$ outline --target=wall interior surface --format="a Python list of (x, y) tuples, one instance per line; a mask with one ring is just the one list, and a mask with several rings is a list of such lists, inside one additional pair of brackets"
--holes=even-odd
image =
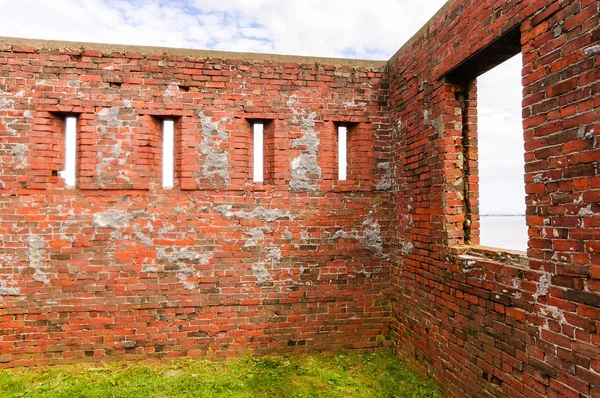
[[(390, 62), (390, 115), (393, 128), (391, 162), (397, 171), (393, 189), (389, 236), (391, 241), (394, 349), (398, 356), (438, 381), (448, 397), (600, 397), (600, 227), (600, 173), (599, 166), (600, 53), (599, 2), (590, 0), (560, 1), (450, 1)], [(476, 76), (518, 52), (522, 53), (523, 112), (526, 202), (529, 237), (527, 254), (483, 248), (478, 245), (477, 104)]]
[[(163, 52), (159, 49), (71, 49), (73, 45), (42, 44), (34, 47), (5, 40), (0, 55), (0, 300), (0, 364), (12, 366), (149, 357), (204, 356), (217, 358), (248, 353), (347, 349), (368, 350), (391, 346), (388, 329), (390, 306), (387, 292), (390, 270), (386, 241), (390, 143), (387, 113), (385, 63), (339, 66), (296, 57), (280, 60), (223, 58), (227, 53)], [(361, 179), (336, 181), (336, 126), (340, 123), (353, 123), (361, 156), (352, 159), (353, 173)], [(65, 117), (77, 116), (77, 186), (68, 188), (60, 175), (65, 155)], [(162, 189), (162, 120), (174, 120), (174, 189)], [(265, 124), (265, 168), (272, 171), (264, 183), (253, 183), (252, 126), (257, 120)]]
[[(389, 347), (412, 368), (435, 379), (448, 397), (600, 397), (600, 151), (598, 147), (600, 96), (600, 6), (596, 0), (538, 1), (451, 0), (388, 62), (377, 62), (0, 39), (0, 368), (86, 361), (199, 356), (219, 358), (241, 354), (349, 350), (369, 351)], [(478, 247), (477, 75), (517, 53), (522, 52), (523, 112), (526, 200), (529, 238), (528, 253)], [(77, 186), (67, 187), (60, 173), (65, 164), (65, 117), (77, 117)], [(163, 120), (174, 120), (174, 188), (161, 187)], [(253, 125), (264, 123), (265, 182), (253, 182)], [(348, 180), (337, 180), (337, 127), (348, 127)]]

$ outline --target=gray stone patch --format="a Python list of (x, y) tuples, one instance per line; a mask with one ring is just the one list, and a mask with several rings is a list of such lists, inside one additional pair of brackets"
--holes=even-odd
[(463, 274), (467, 274), (471, 272), (475, 266), (476, 264), (477, 263), (473, 260), (468, 260), (464, 261), (462, 272)]
[(377, 169), (386, 171), (384, 176), (383, 176), (381, 181), (376, 185), (375, 190), (380, 191), (386, 191), (392, 188), (393, 183), (392, 180), (392, 165), (388, 162), (384, 162), (377, 164)]
[(252, 269), (254, 276), (257, 280), (257, 284), (263, 284), (267, 282), (270, 278), (270, 275), (266, 268), (264, 263), (257, 263), (259, 264), (252, 265)]
[(584, 50), (584, 54), (589, 57), (592, 56), (600, 55), (600, 45), (596, 45), (594, 46), (589, 47), (585, 49)]
[(145, 235), (143, 233), (139, 227), (134, 227), (134, 231), (133, 231), (135, 236), (140, 242), (146, 246), (151, 246), (154, 244), (153, 243), (152, 239), (151, 239)]
[(520, 291), (521, 287), (522, 280), (519, 278), (513, 278), (512, 281), (512, 287), (518, 290), (513, 294), (513, 297), (516, 299), (521, 299), (522, 297), (522, 292)]
[(95, 213), (93, 217), (93, 222), (96, 227), (105, 228), (111, 228), (113, 229), (124, 228), (128, 226), (131, 219), (135, 217), (135, 213), (130, 214), (126, 213), (116, 210), (108, 210), (108, 211), (99, 213)]
[(362, 223), (363, 227), (367, 227), (363, 233), (361, 240), (363, 246), (374, 253), (378, 257), (383, 258), (383, 240), (381, 234), (381, 230), (380, 226), (377, 222), (372, 219), (372, 213), (370, 213), (367, 219)]
[(15, 101), (9, 98), (4, 97), (0, 97), (0, 110), (6, 110), (6, 109), (10, 110), (14, 109), (14, 105)]
[(148, 261), (152, 261), (149, 259), (145, 259), (142, 265), (142, 272), (156, 272), (159, 270), (157, 266), (153, 263)]
[(583, 207), (579, 210), (578, 215), (581, 216), (593, 215), (594, 213), (592, 210), (592, 206), (591, 204), (586, 207)]
[(364, 265), (364, 263), (361, 268), (362, 269), (356, 272), (356, 273), (360, 275), (364, 275), (368, 280), (371, 277), (372, 273), (367, 271)]
[(349, 108), (364, 107), (368, 104), (366, 102), (352, 101), (347, 101), (349, 102), (344, 102), (344, 105)]
[(543, 274), (542, 274), (538, 282), (537, 288), (535, 293), (533, 295), (534, 299), (538, 299), (539, 297), (546, 296), (550, 287), (551, 283), (551, 280), (549, 274), (545, 273)]
[(186, 262), (203, 264), (207, 264), (212, 255), (188, 251), (185, 248), (179, 249), (172, 248), (171, 252), (166, 252), (166, 248), (159, 248), (157, 252), (157, 258), (159, 261), (176, 262)]
[(203, 112), (199, 112), (199, 116), (202, 120), (202, 127), (201, 132), (202, 136), (202, 140), (199, 145), (199, 153), (205, 157), (203, 168), (203, 176), (208, 178), (217, 177), (221, 178), (228, 184), (230, 180), (228, 165), (228, 153), (226, 149), (219, 147), (230, 138), (227, 131), (223, 129), (219, 129), (218, 122), (213, 122), (211, 118), (205, 116)]
[(254, 228), (247, 232), (246, 233), (250, 238), (246, 240), (246, 241), (243, 246), (246, 247), (257, 246), (259, 241), (263, 241), (265, 237), (263, 228)]
[(271, 247), (269, 248), (269, 252), (267, 255), (267, 259), (273, 263), (278, 263), (281, 261), (282, 255), (280, 247)]
[[(564, 316), (564, 312), (558, 308), (553, 306), (546, 306), (545, 308), (541, 308), (540, 313), (545, 316), (549, 316), (556, 320), (560, 323), (562, 324), (566, 323), (566, 320)], [(547, 327), (547, 322), (546, 325)]]
[(346, 232), (342, 230), (339, 230), (335, 232), (331, 239), (336, 240), (341, 238), (343, 239), (347, 239), (349, 238), (349, 234)]
[(310, 242), (310, 236), (308, 231), (306, 230), (302, 230), (300, 234), (302, 243), (307, 244)]
[(401, 242), (401, 255), (405, 257), (411, 254), (414, 248), (414, 245), (410, 242)]
[(19, 288), (11, 287), (8, 286), (6, 281), (2, 280), (0, 280), (0, 297), (9, 296), (16, 296), (20, 295), (20, 290)]
[(184, 248), (180, 249), (172, 248), (170, 252), (167, 252), (165, 247), (157, 249), (157, 260), (167, 262), (174, 263), (178, 266), (177, 275), (178, 279), (186, 290), (193, 290), (197, 287), (196, 283), (189, 282), (188, 279), (196, 274), (192, 266), (188, 265), (191, 263), (207, 265), (212, 255), (211, 253), (200, 253), (188, 251)]
[(380, 191), (385, 191), (389, 190), (392, 186), (392, 182), (390, 180), (386, 179), (385, 179), (381, 181), (376, 185), (375, 190)]
[(179, 88), (180, 84), (179, 82), (174, 82), (170, 83), (165, 91), (164, 97), (175, 97), (180, 95), (181, 93)]
[(445, 132), (443, 119), (440, 115), (440, 117), (435, 118), (431, 123), (440, 138), (444, 137)]
[(322, 177), (322, 171), (318, 164), (318, 150), (320, 142), (315, 127), (316, 112), (312, 112), (307, 116), (302, 116), (301, 125), (302, 137), (292, 141), (292, 148), (300, 148), (305, 147), (304, 152), (294, 159), (291, 163), (291, 173), (290, 188), (294, 191), (314, 191), (318, 190), (318, 183)]
[(11, 149), (11, 155), (15, 156), (16, 160), (14, 168), (16, 170), (20, 170), (24, 169), (28, 166), (28, 162), (26, 156), (27, 151), (28, 153), (28, 148), (26, 144), (14, 144)]
[(293, 220), (294, 218), (289, 211), (284, 212), (278, 209), (268, 210), (261, 206), (257, 207), (250, 212), (240, 211), (232, 211), (232, 205), (222, 205), (214, 208), (214, 211), (221, 214), (227, 218), (233, 218), (244, 219), (246, 220), (255, 218), (261, 221), (268, 222), (273, 222), (282, 219)]
[(285, 230), (283, 233), (283, 235), (286, 239), (291, 240), (293, 239), (293, 235), (292, 232), (287, 229), (287, 226)]
[[(105, 170), (108, 166), (113, 165), (116, 159), (116, 165), (120, 166), (124, 166), (131, 154), (129, 151), (123, 152), (123, 144), (132, 145), (132, 134), (129, 128), (120, 130), (124, 131), (118, 135), (124, 134), (125, 138), (119, 138), (108, 131), (108, 128), (121, 128), (126, 126), (126, 122), (122, 121), (119, 117), (119, 113), (122, 108), (116, 107), (102, 109), (97, 115), (97, 121), (102, 122), (98, 127), (98, 131), (102, 139), (107, 139), (116, 140), (116, 142), (110, 146), (110, 153), (111, 157), (106, 157), (102, 151), (98, 151), (96, 155), (99, 162), (96, 166), (96, 170), (97, 176), (101, 178)], [(127, 174), (127, 170), (119, 167), (118, 172), (118, 178), (128, 182), (130, 180)], [(137, 117), (137, 111), (128, 108), (129, 115), (132, 111)]]
[(292, 161), (291, 166), (292, 173), (290, 182), (289, 184), (291, 189), (295, 191), (314, 191), (318, 190), (317, 181), (321, 179), (322, 175), (322, 171), (318, 164), (317, 155), (301, 154)]
[(36, 235), (30, 235), (27, 241), (28, 246), (29, 262), (29, 266), (34, 269), (34, 273), (33, 278), (35, 281), (40, 282), (45, 284), (49, 283), (49, 279), (47, 275), (41, 270), (46, 267), (43, 258), (45, 252), (44, 250), (45, 242), (40, 236)]
[(291, 109), (293, 116), (291, 122), (293, 123), (297, 123), (298, 121), (298, 116), (302, 113), (293, 108), (296, 103), (298, 102), (297, 98), (298, 97), (294, 94), (289, 97), (287, 102), (286, 103), (287, 107)]
[(194, 271), (192, 267), (189, 266), (184, 263), (178, 263), (179, 269), (177, 275), (180, 282), (186, 290), (192, 291), (197, 287), (196, 283), (190, 282), (187, 280), (194, 275)]
[(159, 231), (159, 235), (162, 237), (163, 236), (169, 232), (175, 229), (175, 228), (176, 227), (171, 224), (167, 224)]

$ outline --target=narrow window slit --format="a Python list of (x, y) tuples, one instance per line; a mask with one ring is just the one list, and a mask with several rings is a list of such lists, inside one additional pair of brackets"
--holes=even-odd
[(76, 161), (77, 157), (76, 148), (77, 136), (76, 134), (77, 118), (72, 116), (67, 116), (64, 121), (65, 129), (65, 142), (64, 165), (64, 170), (60, 171), (59, 174), (64, 181), (67, 187), (75, 187), (76, 183)]
[(264, 182), (264, 124), (261, 122), (254, 122), (253, 125), (253, 182)]
[(163, 121), (163, 134), (162, 157), (162, 185), (164, 189), (172, 189), (174, 186), (174, 121), (168, 119)]
[(346, 126), (338, 126), (338, 180), (343, 181), (347, 179), (347, 131), (348, 131)]

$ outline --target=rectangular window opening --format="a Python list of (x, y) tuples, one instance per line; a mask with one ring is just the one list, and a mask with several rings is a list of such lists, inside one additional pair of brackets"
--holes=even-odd
[(253, 125), (253, 181), (262, 183), (264, 180), (264, 122), (254, 122)]
[(174, 120), (167, 119), (163, 121), (163, 134), (162, 157), (162, 187), (165, 189), (172, 189), (174, 186)]
[(68, 116), (64, 118), (65, 134), (65, 142), (64, 165), (64, 170), (60, 171), (59, 175), (64, 180), (66, 187), (75, 187), (76, 183), (76, 167), (77, 155), (76, 150), (77, 136), (76, 132), (77, 128), (77, 118), (73, 116)]
[(345, 126), (341, 125), (337, 127), (338, 140), (337, 138), (338, 147), (337, 149), (338, 177), (338, 181), (345, 181), (347, 178), (347, 150), (348, 128)]
[(477, 108), (478, 121), (477, 126), (479, 187), (480, 239), (481, 245), (513, 250), (526, 251), (528, 243), (528, 233), (525, 214), (525, 187), (524, 142), (521, 105), (523, 97), (521, 80), (522, 58), (519, 54), (478, 77)]

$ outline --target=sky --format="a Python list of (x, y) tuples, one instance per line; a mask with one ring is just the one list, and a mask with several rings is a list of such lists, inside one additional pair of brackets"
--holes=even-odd
[[(387, 60), (445, 4), (444, 0), (154, 0), (0, 0), (0, 36), (121, 44), (130, 44), (250, 52)], [(481, 213), (524, 213), (523, 152), (521, 114), (520, 62), (517, 58), (481, 77), (479, 81), (480, 143)]]

